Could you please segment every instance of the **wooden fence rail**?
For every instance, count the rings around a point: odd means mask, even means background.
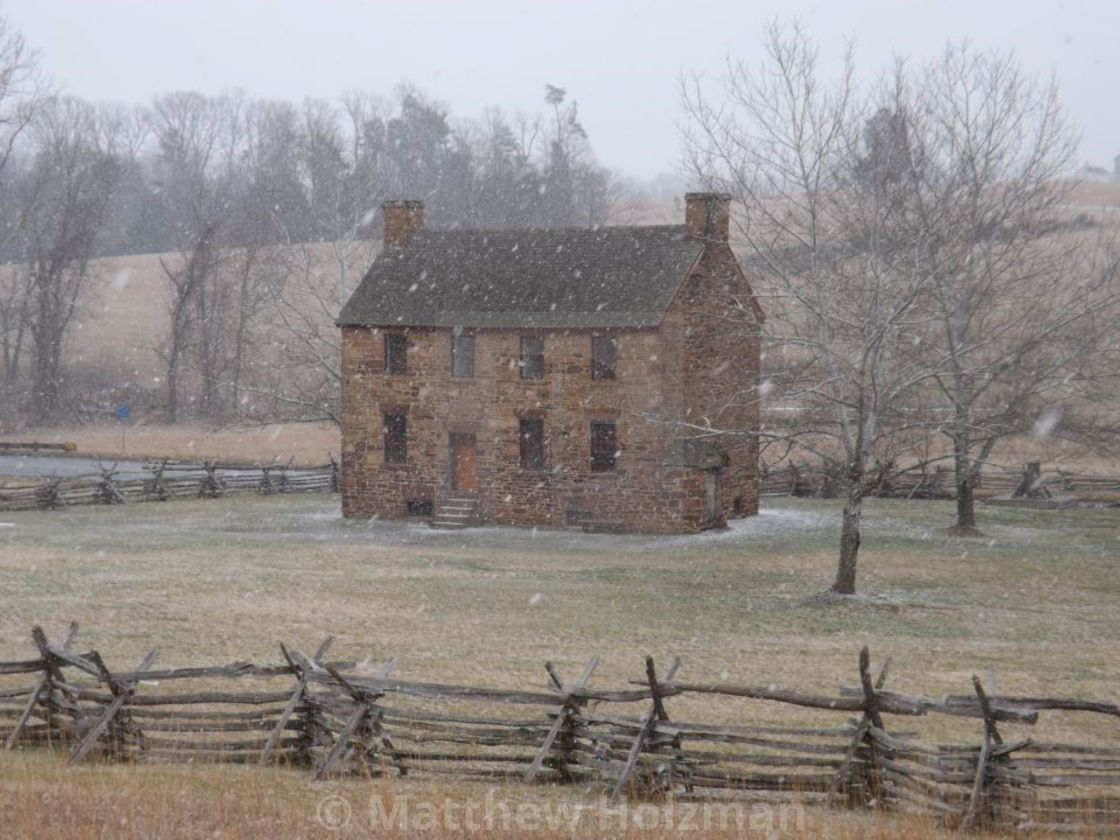
[[[953,470],[942,466],[931,468],[918,468],[903,470],[883,467],[867,477],[867,493],[872,496],[909,499],[953,499],[956,494]],[[842,495],[841,479],[821,466],[788,462],[780,466],[762,466],[761,491],[763,495],[787,495],[832,498]],[[1107,476],[1076,473],[1055,468],[1042,472],[1041,477],[1046,487],[1061,493],[1084,495],[1088,497],[1120,495],[1120,476]],[[975,491],[979,498],[1013,494],[1023,479],[1023,470],[991,468],[981,471]]]
[[[0,483],[0,510],[55,509],[72,505],[119,504],[143,501],[164,501],[177,498],[212,498],[237,493],[339,492],[340,486],[339,464],[332,456],[330,463],[314,467],[292,467],[290,463],[249,467],[207,462],[203,464],[175,464],[164,461],[144,463],[148,477],[121,478],[115,466],[102,468],[98,473],[67,478],[41,477],[38,482]]]
[[[318,779],[345,774],[447,775],[601,787],[615,797],[688,799],[774,797],[852,808],[881,808],[927,814],[957,829],[1083,829],[1120,836],[1120,772],[1120,745],[1047,743],[1027,737],[1007,738],[1003,727],[1033,726],[1041,713],[1086,713],[1120,719],[1118,705],[1096,700],[999,696],[973,682],[973,694],[931,698],[886,690],[887,664],[873,680],[868,650],[860,651],[857,686],[826,695],[772,687],[693,683],[678,679],[681,662],[675,658],[660,676],[652,657],[626,688],[605,689],[590,686],[599,661],[596,655],[573,682],[546,663],[542,689],[515,689],[403,680],[392,676],[395,659],[373,668],[326,659],[329,637],[310,657],[281,644],[282,663],[154,669],[155,651],[130,670],[110,671],[97,651],[74,651],[75,624],[55,643],[36,627],[31,634],[38,658],[0,663],[0,733],[8,749],[40,743],[65,747],[72,763],[94,760],[278,763],[309,767]],[[674,698],[698,694],[722,696],[742,705],[737,722],[684,721],[669,715]],[[895,725],[899,717],[911,725],[933,714],[961,724],[964,743],[935,744]],[[750,703],[770,703],[766,725],[751,721]],[[787,723],[772,724],[775,708],[797,716]]]

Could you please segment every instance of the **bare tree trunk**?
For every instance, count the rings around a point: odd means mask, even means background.
[[[957,484],[957,519],[956,530],[976,530],[976,521],[973,489],[971,476],[966,474],[966,477]]]
[[[251,316],[251,289],[257,256],[257,247],[249,244],[243,250],[243,260],[240,273],[239,297],[236,328],[232,353],[231,412],[235,415],[240,414],[242,381]]]
[[[842,518],[840,553],[836,579],[830,591],[848,596],[856,593],[857,558],[860,546],[860,530],[863,494],[862,472],[857,466],[849,471],[845,501]]]
[[[954,460],[957,495],[956,504],[957,520],[953,532],[961,534],[972,532],[979,534],[976,521],[974,491],[974,480],[968,444],[966,439],[963,444],[959,443],[955,446]]]
[[[33,401],[36,419],[41,423],[49,422],[57,419],[57,411],[59,406],[61,390],[60,372],[61,364],[61,343],[57,336],[49,335],[36,344],[34,390]]]
[[[181,361],[181,351],[174,331],[167,358],[167,372],[166,376],[167,386],[167,415],[169,423],[174,424],[178,422],[179,416],[179,376]]]
[[[954,454],[954,473],[956,489],[956,524],[945,531],[950,535],[959,536],[984,536],[977,526],[974,495],[975,473],[971,456],[973,444],[973,440],[969,430],[971,407],[971,391],[964,382],[964,375],[958,375],[958,386],[956,391],[958,400],[953,438]]]
[[[977,525],[974,489],[977,477],[970,451],[973,444],[971,438],[966,432],[954,438],[954,462],[956,485],[956,524],[946,530],[947,534],[955,536],[985,536]]]

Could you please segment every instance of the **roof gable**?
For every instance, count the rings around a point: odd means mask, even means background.
[[[341,325],[373,325],[499,327],[644,327],[658,324],[684,278],[703,251],[703,243],[687,239],[681,226],[507,231],[416,231],[407,247],[383,249],[338,317]]]

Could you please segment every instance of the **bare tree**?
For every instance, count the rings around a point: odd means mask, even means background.
[[[375,251],[374,242],[353,241],[342,261],[336,243],[305,243],[285,248],[273,248],[263,257],[262,270],[270,295],[270,330],[284,338],[284,352],[264,370],[254,391],[259,396],[302,420],[323,419],[338,423],[341,386],[341,340],[335,323],[340,310],[339,291],[346,274],[367,267]]]
[[[914,253],[921,245],[900,235],[909,210],[903,184],[891,177],[868,177],[868,161],[876,154],[865,133],[867,107],[855,94],[850,51],[834,86],[822,82],[816,51],[801,30],[773,25],[764,39],[765,62],[758,70],[741,62],[730,64],[717,96],[709,96],[699,79],[684,80],[681,90],[688,121],[686,138],[690,170],[707,188],[729,193],[743,204],[736,225],[753,287],[765,301],[769,399],[795,410],[781,428],[760,429],[765,439],[786,441],[821,457],[842,482],[844,499],[838,567],[833,592],[854,594],[863,502],[874,458],[888,456],[905,426],[896,416],[927,372],[894,351],[912,329],[929,279],[915,267]],[[902,91],[888,85],[884,96],[902,96]]]
[[[9,162],[15,152],[18,141],[50,93],[49,87],[40,72],[37,54],[28,48],[22,35],[4,14],[0,14],[0,251],[13,261],[0,277],[0,343],[3,349],[5,407],[16,404],[16,388],[20,375],[22,358],[29,327],[31,308],[30,286],[26,267],[12,260],[19,257],[18,241],[21,228],[21,208],[18,201],[19,179],[9,172]]]
[[[0,171],[14,152],[17,141],[36,114],[40,106],[51,94],[50,88],[40,71],[38,54],[28,48],[22,35],[11,23],[7,16],[0,14]]]
[[[929,324],[914,352],[940,357],[927,408],[935,419],[933,427],[950,441],[956,481],[957,519],[952,534],[978,534],[973,490],[978,474],[998,443],[1009,436],[1028,433],[1042,413],[1065,404],[1072,395],[1070,382],[1083,382],[1112,332],[1101,316],[1118,316],[1114,268],[1088,219],[1075,219],[1065,206],[1070,183],[1065,177],[1078,140],[1061,107],[1055,82],[1042,87],[1024,75],[1011,55],[977,53],[967,46],[950,47],[940,59],[915,74],[911,100],[892,114],[905,135],[908,152],[902,167],[912,196],[914,237],[924,244],[922,259],[929,276]]]
[[[184,376],[193,365],[202,381],[200,410],[209,411],[215,395],[216,359],[214,314],[222,311],[218,285],[221,239],[229,225],[229,188],[233,173],[231,157],[235,124],[240,115],[238,103],[225,98],[210,99],[194,93],[176,93],[157,98],[151,110],[152,130],[159,147],[158,170],[168,223],[174,226],[177,252],[161,259],[161,267],[171,289],[170,334],[161,355],[166,364],[167,412],[169,421],[177,423],[183,410]]]
[[[33,398],[35,414],[41,422],[56,419],[62,392],[62,369],[64,341],[78,309],[85,286],[119,168],[111,148],[101,141],[95,108],[76,99],[61,99],[41,108],[34,123],[35,156],[22,196],[23,217],[21,231],[28,270],[31,317],[29,331],[35,346],[34,390]]]
[[[773,26],[766,39],[766,61],[759,71],[731,63],[719,98],[710,98],[697,78],[683,84],[690,169],[707,186],[728,191],[744,203],[739,231],[759,288],[768,297],[769,387],[796,419],[763,433],[813,451],[844,478],[845,504],[836,592],[853,592],[861,502],[872,458],[888,462],[927,434],[942,434],[950,441],[957,482],[957,533],[976,533],[973,488],[978,471],[1001,439],[1029,431],[1045,410],[1073,399],[1091,378],[1110,374],[1099,360],[1115,350],[1114,327],[1119,313],[1115,261],[1085,219],[1065,209],[1063,176],[1076,140],[1059,106],[1056,86],[1038,87],[1007,56],[973,53],[967,46],[950,48],[940,60],[914,71],[899,61],[870,96],[858,101],[853,90],[850,52],[839,84],[825,87],[817,72],[815,52],[800,30]]]

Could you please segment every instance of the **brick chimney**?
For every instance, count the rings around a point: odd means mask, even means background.
[[[729,238],[730,195],[719,193],[690,192],[685,194],[685,232],[689,239],[718,242],[727,242]]]
[[[407,245],[415,232],[419,230],[423,225],[424,206],[422,201],[414,200],[394,200],[384,202],[382,206],[383,216],[383,244],[387,247],[403,247]]]

